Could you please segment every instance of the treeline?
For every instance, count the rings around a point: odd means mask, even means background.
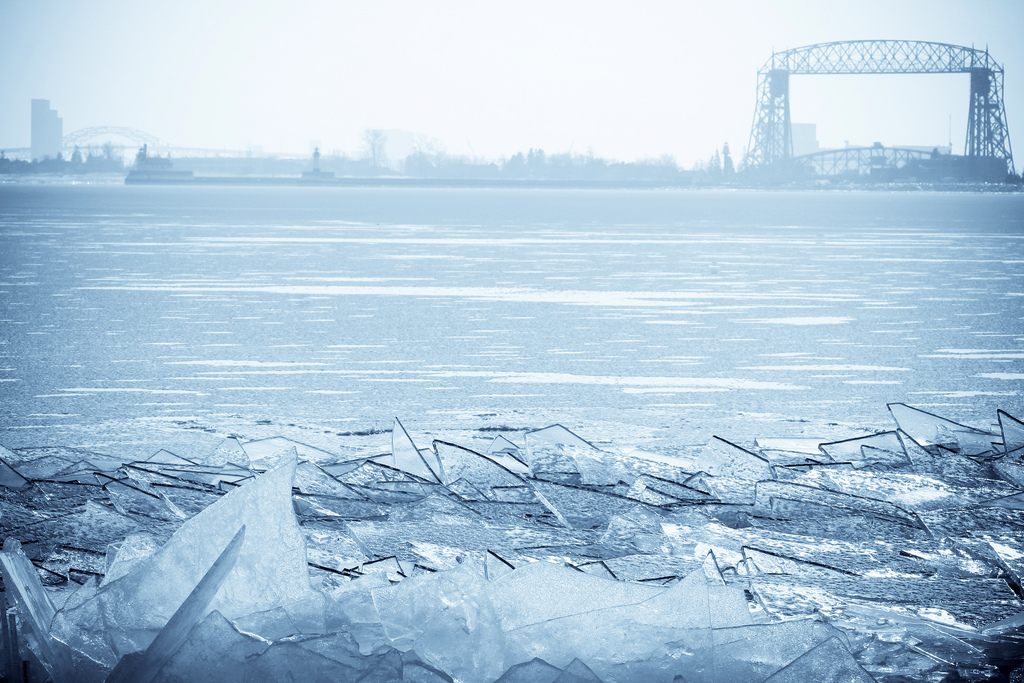
[[[414,152],[403,161],[404,174],[411,177],[434,178],[462,178],[506,180],[588,180],[603,181],[626,180],[647,180],[671,182],[690,181],[692,174],[679,168],[671,157],[664,157],[659,159],[630,162],[613,161],[588,155],[576,155],[567,153],[547,154],[541,149],[531,149],[524,153],[520,152],[500,162],[483,161],[440,153]]]
[[[531,149],[524,153],[520,152],[502,161],[487,161],[448,155],[442,152],[415,152],[406,157],[402,165],[403,174],[412,177],[435,178],[471,178],[513,180],[576,180],[619,181],[710,182],[723,181],[735,172],[728,145],[724,145],[721,152],[717,151],[705,162],[697,163],[689,170],[681,169],[672,157],[666,156],[656,159],[628,162],[609,160],[594,156],[567,153],[547,154],[541,149]]]
[[[105,146],[99,154],[90,150],[85,156],[76,146],[70,158],[65,159],[62,153],[58,153],[56,157],[30,161],[7,158],[4,153],[0,150],[0,174],[33,174],[38,173],[59,174],[106,173],[119,173],[124,171],[124,164],[122,159],[115,154],[112,146]]]

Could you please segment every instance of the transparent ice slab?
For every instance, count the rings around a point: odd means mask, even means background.
[[[145,650],[140,653],[130,653],[121,659],[107,678],[107,683],[149,683],[185,642],[193,629],[208,613],[208,607],[237,562],[244,539],[245,529],[244,524],[217,557],[207,571]]]
[[[1009,453],[1024,449],[1024,422],[1010,415],[1003,410],[999,410],[997,414],[1001,432],[1002,442],[1004,452]]]
[[[965,425],[901,403],[892,403],[887,406],[902,431],[906,433],[921,447],[941,447],[968,455],[988,455],[994,451],[993,442],[997,442],[999,437],[994,434]]]
[[[101,587],[91,601],[59,611],[53,621],[53,633],[65,643],[111,669],[124,654],[144,650],[193,589],[242,525],[248,529],[236,564],[209,605],[229,618],[299,599],[310,592],[304,542],[292,509],[291,496],[295,465],[294,459],[225,495],[207,509],[185,522],[159,551],[135,565],[127,574]]]

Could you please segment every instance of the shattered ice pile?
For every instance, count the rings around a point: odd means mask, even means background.
[[[163,451],[136,463],[73,449],[0,449],[0,524],[7,539],[0,557],[5,595],[3,672],[5,680],[104,681],[689,681],[1019,680],[1024,674],[1024,424],[1000,410],[997,431],[966,426],[899,403],[890,405],[897,429],[805,448],[772,438],[743,446],[715,436],[703,450],[662,452],[600,448],[561,425],[501,437],[479,451],[441,440],[421,449],[396,419],[389,452],[348,458],[280,437],[242,443],[229,438],[210,454],[186,456]]]

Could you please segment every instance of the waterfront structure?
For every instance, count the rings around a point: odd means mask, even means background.
[[[963,167],[972,175],[989,177],[998,166],[1003,177],[1015,172],[1003,101],[1004,70],[986,50],[935,42],[899,40],[859,40],[814,44],[774,53],[758,72],[758,95],[745,165],[749,169],[780,171],[792,170],[795,155],[793,132],[790,116],[789,80],[792,75],[904,74],[964,73],[970,75],[970,95],[964,155],[968,162]]]

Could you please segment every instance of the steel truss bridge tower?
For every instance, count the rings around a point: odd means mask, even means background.
[[[984,50],[936,42],[897,40],[863,40],[814,44],[774,53],[758,72],[758,97],[744,166],[750,169],[768,169],[793,159],[789,91],[790,75],[886,74],[936,74],[964,73],[970,75],[969,113],[964,155],[969,159],[1002,162],[1009,174],[1014,168],[1003,100],[1004,69]]]

